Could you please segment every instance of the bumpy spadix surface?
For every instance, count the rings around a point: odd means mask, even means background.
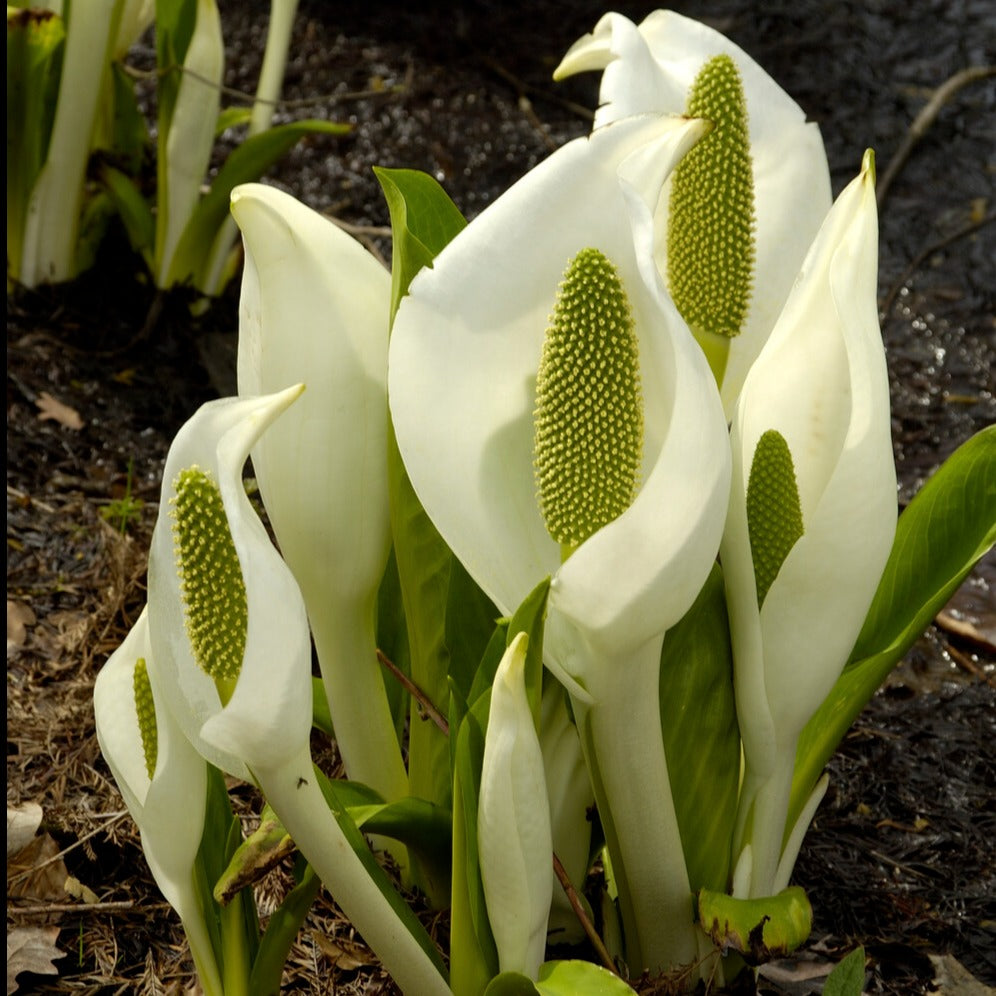
[[[799,494],[790,450],[784,437],[776,430],[771,429],[762,434],[755,450],[750,471],[746,497],[747,520],[756,581],[758,607],[762,606],[768,591],[789,552],[804,532]]]
[[[202,670],[216,680],[231,680],[237,678],[245,653],[248,617],[245,585],[218,486],[202,469],[192,466],[181,471],[174,482],[175,496],[172,501],[174,552],[180,578],[186,628],[195,660]]]
[[[718,55],[706,62],[694,80],[689,96],[687,114],[712,121],[714,129],[686,155],[675,171],[671,193],[667,251],[668,283],[677,308],[695,333],[707,332],[731,337],[740,334],[750,303],[755,254],[754,237],[754,188],[746,105],[740,75],[730,55]]]
[[[133,679],[136,717],[138,722],[146,769],[149,779],[153,779],[158,757],[158,733],[154,701],[145,658],[139,658],[136,663]]]
[[[541,511],[551,536],[568,549],[577,546],[628,508],[634,497],[642,455],[643,415],[636,334],[627,296],[614,266],[602,252],[588,247],[577,254],[568,265],[545,337],[537,382],[535,418],[535,466]]]

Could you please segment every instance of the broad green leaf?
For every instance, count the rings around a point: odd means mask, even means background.
[[[796,948],[808,938],[812,925],[812,909],[804,890],[794,885],[775,896],[752,899],[738,899],[724,893],[703,889],[697,894],[698,923],[722,951],[731,949],[743,955],[748,964],[757,965],[782,956]]]
[[[989,426],[965,442],[930,478],[899,518],[894,545],[849,664],[822,705],[803,730],[797,750],[787,827],[791,829],[826,763],[853,722],[881,684],[954,593],[975,564],[996,543],[996,426]]]
[[[351,818],[339,796],[340,783],[334,783],[315,765],[313,771],[331,812],[347,840],[362,863],[368,874],[406,928],[443,976],[447,977],[448,973],[438,950],[414,912],[396,891],[386,873],[371,851],[363,835]]]
[[[450,894],[450,866],[452,858],[452,821],[450,812],[423,799],[407,797],[393,802],[347,808],[350,816],[362,832],[389,837],[405,844],[411,854],[416,855],[424,874],[429,877],[433,894]]]
[[[454,557],[420,504],[411,485],[391,428],[388,443],[388,467],[392,534],[406,620],[412,680],[439,709],[449,701],[450,649],[447,644],[447,611],[450,607]],[[376,174],[384,191],[392,220],[393,246],[391,319],[417,270],[428,264],[465,222],[433,178],[413,171],[376,169]],[[412,794],[448,808],[452,792],[450,747],[436,726],[420,720],[415,702],[410,712],[409,777]],[[453,599],[458,586],[463,587],[459,575],[454,578]],[[413,870],[418,881],[418,867]]]
[[[543,996],[624,996],[633,994],[634,990],[618,976],[601,966],[590,962],[579,960],[548,961],[541,966],[535,986],[536,990]]]
[[[309,119],[280,125],[246,139],[231,152],[212,183],[210,189],[197,205],[178,243],[167,284],[183,282],[201,273],[211,249],[216,232],[229,213],[231,191],[239,184],[254,181],[306,135],[315,133],[338,135],[348,133],[350,126],[326,121]]]
[[[480,662],[497,623],[500,613],[488,597],[482,592],[457,559],[453,558],[450,570],[447,597],[445,632],[445,641],[450,654],[449,675],[464,695],[468,695]]]
[[[669,775],[690,884],[693,891],[704,888],[722,892],[727,886],[740,773],[740,742],[734,696],[731,647],[721,567],[716,564],[694,604],[682,620],[667,633],[662,647],[660,692],[661,718]]]
[[[374,171],[382,187],[391,217],[393,241],[392,264],[392,319],[412,279],[421,268],[428,265],[466,224],[465,219],[438,183],[428,174],[413,170],[375,167]]]
[[[863,947],[858,947],[837,964],[826,979],[823,990],[823,996],[861,996],[864,987],[865,965],[865,953]]]

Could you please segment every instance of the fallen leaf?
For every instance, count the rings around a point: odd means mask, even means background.
[[[23,927],[9,930],[7,936],[7,992],[8,996],[16,992],[19,987],[16,976],[23,972],[30,972],[42,975],[58,975],[58,968],[53,964],[55,960],[64,957],[65,953],[56,947],[55,942],[59,933],[59,927]]]
[[[935,975],[933,992],[938,996],[993,996],[994,990],[977,979],[956,959],[950,955],[928,955],[934,967]]]
[[[27,636],[27,627],[36,624],[36,616],[30,607],[24,603],[7,600],[7,648],[8,654],[13,650],[23,647]]]
[[[16,854],[28,845],[34,837],[37,830],[40,825],[43,813],[41,806],[33,802],[28,802],[16,807],[7,807],[7,857]]]
[[[74,876],[69,875],[66,879],[64,885],[64,890],[69,897],[81,899],[86,904],[91,905],[99,902],[99,898],[94,891],[82,883]]]
[[[7,862],[7,898],[20,898],[38,901],[62,901],[65,897],[64,884],[69,872],[60,856],[60,846],[48,833],[35,837]]]
[[[313,939],[321,951],[335,967],[345,971],[349,971],[378,964],[377,960],[370,950],[364,945],[339,938],[332,938],[321,935],[315,934]]]
[[[39,409],[38,418],[42,420],[52,419],[67,428],[78,431],[82,429],[85,424],[76,410],[56,399],[46,392],[41,392],[36,401],[36,405]]]

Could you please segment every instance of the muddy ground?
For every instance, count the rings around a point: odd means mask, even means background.
[[[22,991],[92,993],[179,991],[191,978],[177,925],[144,869],[136,835],[96,748],[90,702],[93,677],[144,602],[144,564],[165,453],[173,433],[201,402],[230,389],[237,285],[195,320],[183,292],[157,302],[119,232],[112,232],[97,267],[72,285],[16,294],[8,300],[8,804],[35,802],[43,808],[41,852],[8,869],[8,928],[47,927],[62,956],[50,964],[57,975],[21,975]],[[765,987],[801,993],[819,988],[821,966],[861,942],[870,954],[867,992],[928,993],[938,956],[950,955],[983,983],[996,984],[996,689],[996,564],[991,559],[967,582],[960,607],[982,638],[973,642],[934,626],[864,713],[830,765],[832,785],[807,839],[795,878],[813,899],[816,923],[805,953]],[[353,123],[351,137],[304,142],[270,179],[352,227],[380,253],[388,253],[387,213],[370,169],[374,165],[415,167],[434,174],[470,217],[559,144],[588,130],[597,94],[595,76],[553,84],[549,74],[570,42],[592,27],[604,9],[586,1],[457,4],[417,13],[402,4],[301,2],[280,117],[322,116]],[[996,80],[989,76],[953,91],[903,160],[882,205],[880,296],[893,393],[895,454],[905,503],[943,458],[980,427],[996,420],[993,392]],[[959,71],[994,58],[996,23],[986,0],[731,2],[676,4],[723,31],[753,55],[822,127],[836,193],[856,173],[866,146],[877,149],[880,179],[934,92]],[[385,978],[327,901],[309,919],[288,967],[289,992],[384,992]],[[262,49],[267,5],[223,3],[230,88],[252,90]],[[67,873],[95,893],[89,903],[65,894]],[[128,495],[137,503],[127,522],[104,518]],[[615,8],[639,20],[653,5],[626,3]],[[148,50],[132,53],[136,68],[149,65]]]

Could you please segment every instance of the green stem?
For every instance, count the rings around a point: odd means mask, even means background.
[[[362,861],[331,814],[318,784],[306,746],[293,760],[277,768],[256,769],[253,773],[262,791],[304,856],[330,891],[343,912],[381,961],[403,992],[428,996],[450,996],[449,986],[427,952],[398,916],[387,897],[369,875]]]
[[[364,606],[327,606],[323,613],[313,612],[310,617],[326,695],[336,739],[348,778],[369,785],[389,803],[404,798],[409,794],[408,778],[377,654],[373,599]],[[407,853],[403,845],[393,842],[382,842],[403,869],[408,867]]]
[[[245,919],[242,896],[237,894],[228,905],[220,908],[224,986],[224,996],[248,996],[250,967],[245,934]]]
[[[205,923],[203,910],[192,881],[190,888],[171,901],[178,912],[182,910],[189,911],[187,916],[181,915],[181,921],[201,987],[205,996],[225,996],[225,992],[210,936]]]
[[[661,728],[659,701],[659,674],[662,637],[650,641],[625,659],[594,659],[588,686],[595,703],[587,707],[575,702],[585,752],[618,887],[630,970],[663,970],[697,961],[698,952],[692,898],[672,796]]]

